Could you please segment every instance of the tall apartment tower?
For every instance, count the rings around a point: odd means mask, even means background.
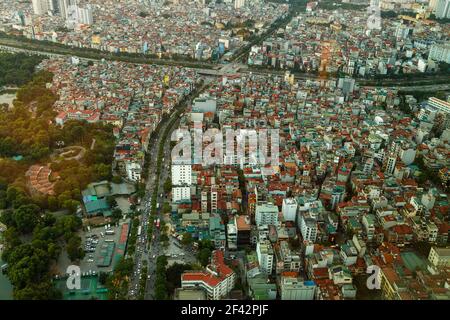
[[[48,0],[32,0],[32,5],[34,14],[37,15],[42,15],[47,14],[47,13],[50,9],[50,1]]]
[[[245,5],[245,0],[235,0],[234,3],[234,7],[235,9],[239,9]]]
[[[438,0],[437,3],[435,13],[436,18],[444,19],[445,18],[450,18],[450,0]]]

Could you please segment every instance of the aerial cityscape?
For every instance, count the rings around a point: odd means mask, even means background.
[[[310,300],[450,300],[450,0],[123,0],[0,0],[0,300],[225,300],[229,301]],[[263,315],[266,309],[252,310]]]

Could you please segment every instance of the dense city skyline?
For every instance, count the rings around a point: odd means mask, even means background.
[[[0,300],[231,300],[237,303],[229,312],[244,314],[237,305],[248,300],[449,300],[450,220],[450,0],[349,0],[343,1],[189,0],[0,0]],[[217,314],[223,310],[195,308],[189,304],[180,314]],[[248,314],[263,315],[269,310],[261,305]]]

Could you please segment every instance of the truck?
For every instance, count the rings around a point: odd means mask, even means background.
[[[156,227],[159,228],[160,226],[160,219],[158,218],[156,222]]]
[[[142,227],[140,226],[139,225],[137,235],[140,236],[142,231]]]
[[[157,209],[161,208],[160,207],[160,203],[157,203],[156,208]]]

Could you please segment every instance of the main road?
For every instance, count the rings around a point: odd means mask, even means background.
[[[164,217],[161,210],[166,199],[163,190],[166,179],[170,177],[170,152],[171,154],[170,141],[172,132],[178,127],[181,114],[187,107],[191,105],[193,99],[199,95],[209,83],[200,83],[198,88],[194,90],[179,103],[168,118],[161,122],[156,134],[150,142],[148,152],[150,155],[148,166],[148,174],[146,182],[146,191],[144,196],[141,201],[139,208],[141,213],[140,219],[140,223],[142,230],[142,234],[137,240],[135,259],[135,268],[130,285],[129,292],[130,299],[136,298],[139,287],[139,281],[141,277],[141,270],[146,260],[148,277],[146,281],[145,299],[153,299],[155,286],[156,268],[156,261],[159,256],[164,254],[164,249],[160,242],[161,230],[153,224],[156,219],[163,221]],[[158,207],[156,210],[156,215],[152,215],[152,201],[155,196]],[[147,230],[151,223],[153,226],[152,238],[147,238]],[[158,150],[163,149],[162,155]]]
[[[283,76],[287,70],[277,70],[254,68],[250,68],[240,61],[245,57],[245,52],[237,55],[231,63],[216,64],[186,61],[178,61],[166,59],[154,59],[147,62],[132,61],[128,61],[129,63],[140,64],[156,64],[174,66],[182,66],[195,69],[199,75],[214,77],[219,77],[231,74],[241,74],[272,75]],[[417,77],[410,79],[384,79],[380,80],[370,79],[355,79],[360,86],[369,87],[382,87],[412,91],[423,91],[446,90],[450,90],[450,78],[446,75],[436,75],[431,78],[424,78],[424,74],[418,74]],[[100,58],[91,58],[71,52],[69,49],[63,53],[57,53],[43,50],[31,49],[27,49],[9,44],[0,39],[0,51],[15,52],[21,52],[29,54],[44,55],[50,57],[60,58],[71,56],[77,57],[83,60],[92,61],[98,61],[102,59],[117,61],[126,61],[119,57],[106,53]],[[294,75],[297,80],[323,80],[324,78],[315,74],[301,73],[295,73]],[[328,77],[329,80],[337,80],[336,78]],[[445,83],[434,84],[438,81]]]

